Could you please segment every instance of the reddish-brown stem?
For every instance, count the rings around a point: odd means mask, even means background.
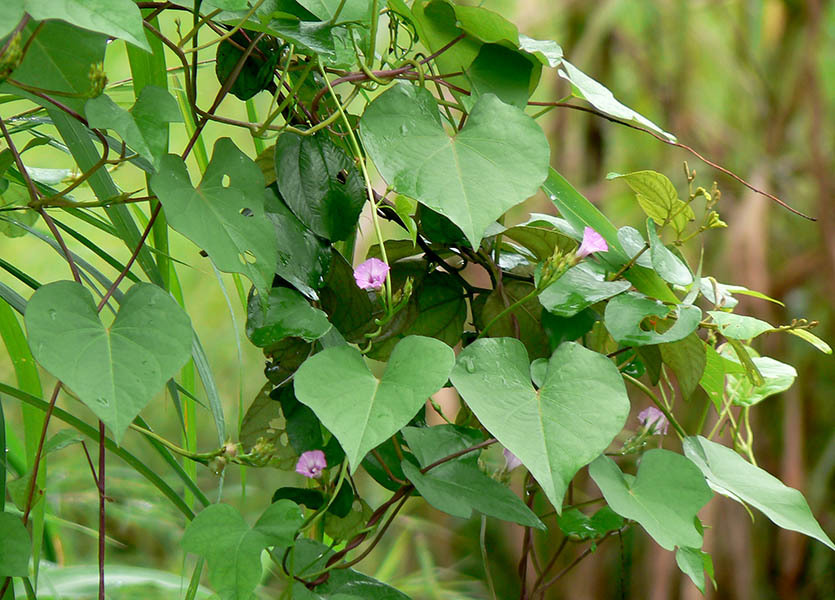
[[[106,531],[106,493],[105,460],[106,456],[105,449],[105,426],[103,422],[99,420],[99,460],[97,484],[99,495],[99,516],[98,549],[99,585],[99,600],[105,600],[105,578],[104,571]]]
[[[27,490],[26,502],[22,519],[24,526],[28,524],[29,517],[33,503],[37,477],[41,460],[48,426],[59,393],[62,386],[62,382],[58,381],[54,388],[45,414],[41,432],[36,451],[30,480]]]
[[[688,145],[675,141],[670,140],[646,128],[615,118],[595,109],[564,102],[536,102],[532,101],[527,104],[533,106],[549,106],[572,109],[592,114],[617,124],[646,133],[666,144],[685,150],[706,164],[734,179],[753,192],[768,198],[784,208],[797,215],[812,221],[818,220],[794,208],[776,196],[758,188],[726,168],[710,160]]]

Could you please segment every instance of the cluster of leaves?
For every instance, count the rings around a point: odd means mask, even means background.
[[[688,169],[684,200],[670,179],[651,170],[610,176],[629,185],[648,218],[644,227],[616,227],[549,165],[549,144],[527,105],[545,69],[555,69],[593,113],[674,139],[566,60],[556,42],[530,39],[497,13],[444,0],[320,0],[205,0],[194,8],[152,3],[115,2],[18,0],[0,14],[0,94],[32,104],[23,114],[1,120],[6,147],[0,154],[3,233],[38,235],[69,263],[75,280],[41,284],[4,259],[0,266],[34,290],[28,299],[1,283],[5,341],[60,380],[47,403],[39,386],[0,387],[4,393],[66,422],[127,461],[189,518],[182,548],[207,559],[212,587],[221,598],[250,598],[262,577],[260,555],[267,550],[295,598],[406,598],[403,594],[350,568],[368,552],[351,553],[377,531],[371,549],[408,498],[418,496],[440,511],[466,519],[476,512],[535,530],[558,529],[569,539],[597,544],[637,524],[675,557],[679,566],[703,591],[713,564],[703,550],[699,512],[716,492],[758,509],[780,526],[807,534],[834,548],[801,495],[755,465],[750,408],[793,384],[794,369],[751,348],[754,337],[784,330],[830,353],[804,320],[777,326],[733,312],[736,294],[762,295],[715,281],[690,266],[679,248],[724,225],[716,210],[720,192],[697,187]],[[187,315],[167,239],[169,227],[198,245],[216,269],[249,280],[246,335],[265,354],[267,383],[248,409],[235,441],[229,441],[219,398],[197,333]],[[280,487],[253,527],[230,504],[210,504],[187,468],[196,461],[221,473],[228,463],[291,470],[310,451],[323,455],[325,468],[302,487]],[[217,450],[198,454],[155,435],[139,414],[163,388],[179,408],[195,396],[179,372],[192,359],[217,425]],[[39,448],[28,473],[0,488],[0,502],[16,485],[22,518],[0,513],[0,576],[29,584],[29,556],[38,557],[39,543],[24,526],[37,518]],[[204,508],[196,516],[175,490],[119,445],[130,429],[147,438]],[[127,110],[109,96],[101,66],[108,37],[127,42],[135,103]],[[123,241],[133,253],[124,265],[53,215],[61,211]],[[47,144],[70,155],[82,173],[57,190],[70,173],[31,167],[23,158],[28,149]],[[385,263],[386,277],[375,291],[358,287],[352,264],[362,235],[373,237],[367,256]],[[216,140],[209,160],[202,135],[208,120],[250,131],[260,154],[251,159],[228,136]],[[197,55],[214,50],[219,91],[209,110],[197,106]],[[504,214],[542,189],[560,216],[533,213],[525,223],[507,225]],[[426,401],[445,386],[457,390],[462,407],[453,418],[431,400],[447,424],[427,426]],[[105,167],[123,163],[146,173],[147,195],[121,191]],[[161,33],[160,16],[171,10],[194,12],[194,28],[175,42]],[[102,436],[77,417],[54,406],[62,388],[89,408],[102,425]],[[632,426],[627,382],[664,416]],[[66,233],[121,273],[113,281],[67,248]],[[394,494],[373,510],[353,476],[362,471]],[[216,115],[229,93],[248,103],[249,122]],[[183,122],[191,138],[181,154],[168,154],[169,124]],[[479,461],[480,451],[498,443],[508,451],[508,464],[497,471]],[[511,457],[527,469],[524,503],[508,486]],[[659,421],[670,424],[682,450],[646,449],[662,431]],[[577,244],[592,232],[605,239],[606,250],[584,257]],[[603,496],[569,488],[584,467]],[[171,96],[165,62],[172,57],[185,84]],[[251,98],[263,92],[273,95],[268,114],[259,122]],[[389,44],[378,54],[376,39],[384,21],[389,27]],[[551,584],[545,571],[525,597],[533,597]],[[73,196],[88,185],[97,200],[84,203]],[[102,461],[97,480],[104,509],[105,479]],[[196,156],[200,182],[191,177],[188,156]],[[372,222],[370,233],[359,227],[364,207]],[[25,340],[11,308],[25,316]],[[197,34],[210,28],[213,38],[200,46]],[[372,164],[386,185],[374,189]],[[111,322],[99,318],[105,306],[115,315]],[[51,235],[32,227],[40,217]],[[732,448],[713,440],[726,433]],[[603,503],[592,515],[579,508]],[[702,416],[685,420],[693,406]]]

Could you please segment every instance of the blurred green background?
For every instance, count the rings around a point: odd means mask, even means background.
[[[719,210],[729,227],[705,236],[703,273],[765,293],[785,303],[785,308],[757,300],[743,300],[743,311],[778,324],[803,316],[821,321],[816,333],[831,343],[835,338],[832,304],[835,288],[835,1],[636,1],[488,0],[480,4],[504,14],[529,36],[558,40],[570,61],[605,84],[623,101],[713,160],[817,219],[814,223],[797,217],[681,150],[660,143],[649,136],[576,111],[556,109],[539,119],[552,144],[552,165],[604,210],[614,224],[639,226],[643,215],[625,185],[605,180],[608,172],[653,169],[667,174],[684,193],[683,161],[697,170],[697,184],[708,187],[716,180],[723,192]],[[835,417],[833,360],[790,336],[765,337],[757,349],[796,367],[800,377],[790,391],[764,401],[753,413],[759,464],[788,484],[803,491],[826,532],[835,533]],[[706,550],[713,554],[719,591],[708,590],[707,598],[745,600],[835,598],[835,556],[818,543],[778,529],[758,513],[753,522],[742,507],[717,496],[704,511]],[[489,598],[476,546],[479,518],[464,523],[413,500],[361,569],[395,585],[417,600]],[[217,276],[192,244],[173,233],[171,254],[188,265],[178,269],[190,314],[205,347],[223,398],[230,432],[264,381],[262,356],[243,336],[244,315],[231,278]],[[184,558],[178,544],[185,523],[161,497],[115,458],[109,462],[108,485],[115,502],[108,503],[109,564],[157,568],[172,574],[170,589],[115,589],[112,597],[180,597],[194,557]],[[701,595],[677,570],[673,558],[638,531],[604,545],[547,593],[552,599],[694,599]],[[94,565],[95,535],[77,526],[96,528],[97,496],[83,454],[70,447],[49,458],[49,510],[66,522],[53,522],[53,558],[64,565]],[[295,475],[278,472],[228,469],[221,496],[255,518],[277,486],[297,480]],[[69,278],[68,268],[49,247],[29,236],[15,239],[0,237],[0,255],[42,282]],[[491,522],[486,539],[499,599],[517,597],[516,562],[522,537],[513,527]],[[168,438],[179,440],[178,418],[172,405],[160,397],[143,415]],[[554,71],[545,71],[534,100],[558,100],[570,92]],[[123,43],[110,45],[105,66],[112,83],[129,74]],[[248,134],[210,124],[203,135],[210,153],[213,140],[224,134],[255,156]],[[31,165],[53,168],[72,167],[60,154],[41,147],[26,154]],[[198,413],[199,450],[211,449],[216,438],[209,414]],[[113,174],[124,190],[143,188],[144,177],[128,166]],[[210,64],[200,74],[202,104],[209,104],[218,87]],[[219,111],[234,118],[247,118],[243,103],[230,96]],[[204,490],[218,489],[218,477],[198,465],[197,474]],[[99,237],[95,239],[122,261],[130,255],[124,245]],[[3,406],[13,431],[21,425],[16,403],[4,399]],[[118,102],[133,103],[132,89],[118,85],[107,91]],[[156,466],[156,459],[133,435],[124,443]],[[14,375],[6,355],[0,355],[0,381],[14,383]],[[172,127],[172,148],[181,148],[187,139],[182,125]],[[386,496],[375,483],[362,482],[373,504]],[[3,271],[0,280],[28,297],[31,292]],[[3,117],[25,110],[25,102],[0,105]],[[555,212],[543,198],[533,198],[526,209]],[[547,556],[559,540],[536,538],[541,554]],[[73,249],[96,265],[101,262],[76,244]],[[277,597],[273,576],[262,597]],[[263,93],[255,99],[262,112],[270,99]],[[687,254],[695,266],[699,257],[697,246]],[[70,404],[67,409],[89,416],[85,408]]]

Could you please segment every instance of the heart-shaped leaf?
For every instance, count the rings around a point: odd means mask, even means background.
[[[477,248],[487,227],[508,209],[533,195],[547,177],[550,151],[545,135],[537,123],[518,108],[505,104],[492,94],[481,97],[473,108],[463,129],[451,137],[444,131],[436,101],[427,89],[408,84],[399,84],[377,97],[367,108],[362,118],[360,131],[365,147],[384,179],[398,191],[445,215],[462,230],[473,247]]]
[[[275,228],[265,216],[264,176],[256,164],[238,149],[229,138],[220,138],[215,144],[212,158],[197,189],[193,187],[184,161],[178,156],[170,154],[162,158],[158,172],[151,180],[151,186],[162,203],[170,225],[206,251],[220,271],[245,274],[258,290],[262,298],[267,298],[276,267],[278,254]]]
[[[625,423],[630,406],[623,380],[614,363],[604,356],[574,343],[564,343],[551,356],[542,386],[538,391],[531,383],[530,365],[525,345],[513,338],[490,338],[476,341],[462,351],[450,377],[456,388],[483,425],[509,450],[519,458],[537,480],[556,509],[560,511],[565,490],[576,472],[606,449]]]
[[[151,284],[137,283],[125,294],[115,320],[108,328],[100,321],[92,296],[88,290],[75,282],[61,281],[41,286],[26,304],[25,321],[29,342],[34,358],[48,371],[67,385],[110,429],[118,443],[132,421],[169,379],[185,364],[191,354],[193,333],[189,317],[176,302],[160,288]]]
[[[683,445],[685,454],[701,471],[712,489],[719,493],[737,501],[754,507],[763,512],[769,519],[782,528],[802,533],[818,540],[835,551],[835,545],[816,521],[803,495],[797,490],[789,487],[764,470],[750,463],[731,449],[700,436],[685,438]]]
[[[298,505],[289,500],[279,500],[268,507],[253,528],[249,526],[238,511],[228,504],[214,504],[201,511],[186,529],[182,543],[186,551],[205,557],[208,563],[210,580],[215,590],[222,600],[232,600],[249,599],[260,579],[262,571],[260,557],[262,550],[271,546],[292,544],[296,532],[303,522],[303,514]]]
[[[312,409],[323,423],[338,439],[348,458],[352,473],[356,471],[365,454],[405,426],[430,396],[441,388],[446,382],[455,360],[453,350],[441,341],[420,336],[408,336],[399,342],[392,352],[384,374],[379,378],[372,373],[360,352],[351,346],[331,347],[311,357],[299,368],[294,380],[295,392],[298,400]]]
[[[774,329],[772,325],[762,320],[753,317],[731,313],[723,311],[708,311],[708,313],[716,324],[720,333],[727,338],[742,340],[749,340]]]
[[[600,489],[610,507],[623,517],[635,520],[665,549],[673,550],[674,546],[700,548],[702,544],[702,534],[695,526],[696,514],[713,496],[700,471],[685,456],[662,449],[654,449],[644,453],[636,476],[623,474],[615,462],[607,456],[601,456],[588,467],[590,475]]]

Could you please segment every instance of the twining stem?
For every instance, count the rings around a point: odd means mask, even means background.
[[[339,99],[334,92],[330,82],[320,62],[319,69],[333,98],[339,113],[343,121],[348,134],[355,160],[359,165],[363,176],[368,197],[371,207],[371,215],[375,233],[383,262],[390,267],[377,211],[377,204],[375,199],[373,186],[367,168],[366,163],[350,123]],[[384,284],[386,312],[390,312],[393,308],[392,299],[392,293],[390,277],[386,277]]]
[[[626,373],[622,373],[622,376],[628,381],[634,385],[650,398],[657,407],[662,412],[678,434],[681,439],[687,437],[687,433],[677,421],[672,413],[663,402],[662,403],[652,391],[652,390],[639,380]]]

